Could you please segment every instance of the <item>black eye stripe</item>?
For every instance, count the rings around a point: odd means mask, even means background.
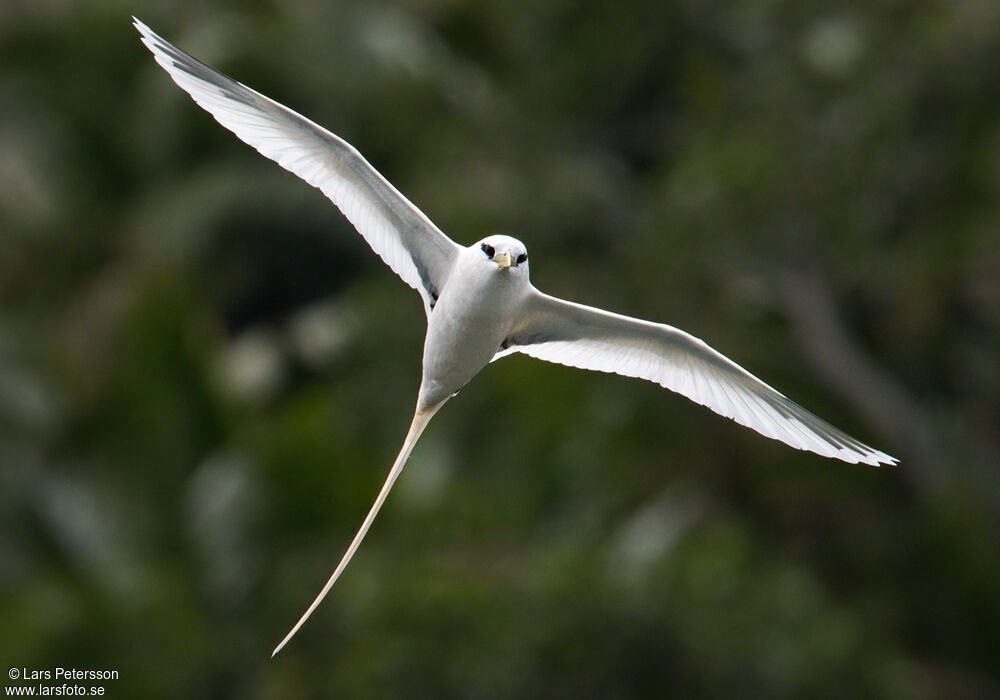
[[[484,243],[481,246],[482,251],[486,254],[486,256],[492,259],[495,255],[495,251],[494,247],[488,244]]]

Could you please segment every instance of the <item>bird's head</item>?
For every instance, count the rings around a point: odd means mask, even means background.
[[[520,241],[512,237],[503,235],[494,235],[483,239],[470,247],[478,250],[485,260],[495,265],[503,272],[528,275],[528,258],[525,245]]]

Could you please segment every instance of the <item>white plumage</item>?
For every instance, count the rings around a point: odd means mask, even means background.
[[[174,81],[219,122],[246,143],[323,192],[343,212],[379,257],[422,297],[428,320],[421,386],[414,419],[398,457],[366,519],[326,585],[274,652],[278,652],[304,623],[346,567],[364,537],[427,423],[440,407],[488,363],[513,352],[564,365],[649,380],[677,392],[761,434],[800,449],[852,463],[895,464],[898,460],[853,438],[798,405],[698,339],[678,329],[554,298],[535,289],[529,281],[526,249],[520,241],[506,236],[490,236],[464,249],[451,240],[371,166],[352,145],[295,112],[212,69],[163,40],[139,20],[133,20],[145,44]]]

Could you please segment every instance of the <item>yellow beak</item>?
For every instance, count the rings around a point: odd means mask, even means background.
[[[513,260],[509,252],[504,252],[495,255],[493,259],[498,265],[502,269],[506,269],[511,267],[513,263]]]

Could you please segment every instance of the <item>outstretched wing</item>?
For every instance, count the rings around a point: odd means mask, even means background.
[[[619,374],[655,382],[766,436],[800,449],[852,463],[895,464],[898,460],[858,441],[798,405],[698,339],[676,328],[620,315],[555,298],[532,289],[521,316],[495,359],[512,352],[520,352],[539,359],[579,368]]]
[[[374,169],[355,148],[339,137],[286,107],[208,67],[164,40],[140,21],[133,19],[144,43],[173,80],[220,123],[249,145],[320,190],[340,209],[384,262],[408,284],[421,294],[428,315],[446,281],[453,262],[460,248]]]

